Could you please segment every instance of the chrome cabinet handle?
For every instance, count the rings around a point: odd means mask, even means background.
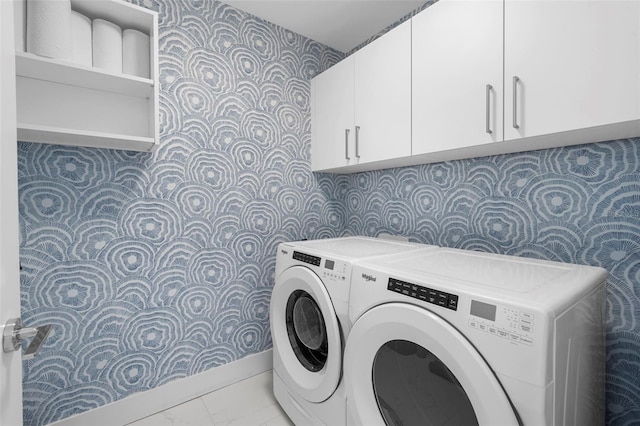
[[[349,135],[350,129],[345,129],[345,158],[346,160],[350,160],[349,153],[348,145]]]
[[[356,158],[360,158],[359,151],[359,136],[360,126],[355,126],[355,156]]]
[[[10,352],[19,350],[24,339],[33,337],[23,356],[23,360],[27,360],[33,358],[40,350],[51,330],[52,324],[43,325],[38,327],[24,327],[21,318],[13,318],[8,321],[4,327],[2,339],[3,341],[3,352]]]
[[[486,87],[486,133],[491,134],[492,134],[491,125],[491,94],[492,86],[489,84],[487,84]]]
[[[518,83],[520,80],[517,76],[513,76],[513,112],[512,127],[516,129],[520,128],[517,122],[517,93]]]

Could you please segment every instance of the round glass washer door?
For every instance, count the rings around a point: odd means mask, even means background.
[[[344,362],[345,382],[350,415],[354,424],[377,425],[422,424],[427,425],[490,425],[515,426],[520,425],[515,412],[497,378],[482,357],[463,335],[441,318],[427,310],[413,305],[401,303],[389,303],[377,306],[364,313],[355,323],[350,332],[345,351]],[[454,400],[442,405],[444,397]]]
[[[301,266],[294,266],[287,269],[277,277],[272,294],[270,312],[274,356],[274,364],[278,369],[277,373],[291,390],[311,402],[321,402],[329,398],[337,388],[342,373],[342,341],[340,328],[331,299],[323,283],[315,273],[308,268]],[[275,358],[279,358],[282,363],[276,363]]]
[[[327,361],[328,349],[328,342],[324,317],[318,305],[312,296],[307,292],[303,290],[296,290],[289,297],[286,308],[286,325],[290,343],[299,362],[308,370],[312,372],[318,372],[324,367]]]

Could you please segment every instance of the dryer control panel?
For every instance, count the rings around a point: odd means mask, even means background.
[[[471,316],[468,323],[469,327],[488,333],[517,344],[521,344],[532,346],[535,323],[535,318],[532,313],[513,307],[496,305],[471,299],[470,312]]]
[[[446,308],[453,310],[457,310],[458,304],[458,295],[453,294],[438,290],[429,288],[397,279],[393,278],[389,278],[387,289],[394,292],[400,293],[413,298]]]

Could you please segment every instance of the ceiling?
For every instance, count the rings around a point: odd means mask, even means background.
[[[345,53],[348,52],[398,20],[420,7],[427,0],[222,0],[224,3],[295,32]]]

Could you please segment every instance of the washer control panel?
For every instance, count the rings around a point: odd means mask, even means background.
[[[495,336],[509,341],[515,344],[521,344],[529,346],[533,346],[535,325],[535,316],[530,312],[513,307],[496,305],[483,302],[476,300],[471,300],[470,311],[470,317],[468,321],[469,327]]]
[[[316,256],[311,255],[297,251],[293,251],[293,259],[296,260],[304,262],[315,266],[320,266],[321,260],[321,258]]]
[[[330,280],[338,282],[347,282],[347,276],[348,272],[347,263],[328,259],[325,258],[323,263],[321,266],[322,276],[323,280]]]
[[[344,262],[320,257],[308,254],[298,251],[293,251],[293,259],[309,264],[318,268],[317,270],[320,274],[323,280],[329,280],[339,282],[347,282],[347,277],[348,271],[347,264]]]

